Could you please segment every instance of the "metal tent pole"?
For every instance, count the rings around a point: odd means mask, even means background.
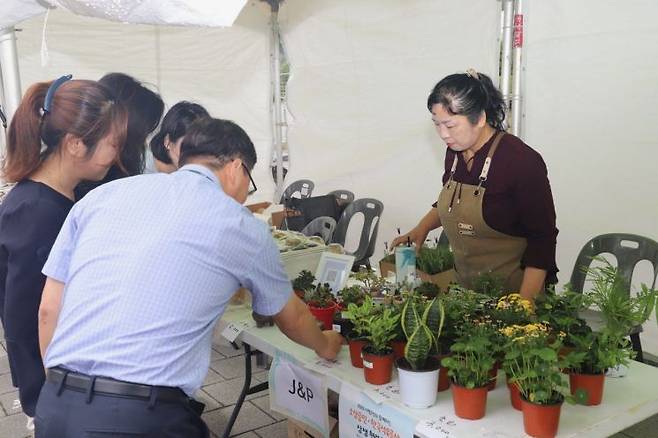
[[[274,196],[274,202],[278,203],[283,191],[283,161],[282,128],[281,75],[280,62],[281,56],[280,31],[278,19],[279,4],[279,0],[269,0],[270,5],[272,10],[271,15],[271,65],[272,103],[273,146],[276,151],[276,188]]]
[[[511,107],[512,111],[511,126],[511,133],[516,136],[522,137],[523,119],[523,114],[522,107],[523,103],[522,94],[522,79],[523,74],[522,59],[522,54],[524,35],[524,27],[523,0],[514,0],[514,26],[512,56],[512,92]]]
[[[500,80],[499,87],[506,105],[508,115],[510,114],[511,84],[512,54],[513,11],[514,0],[502,0],[502,31],[501,54],[501,61]]]
[[[0,29],[0,68],[2,72],[2,85],[4,97],[4,102],[3,109],[8,119],[11,119],[19,104],[21,99],[21,88],[15,30],[12,26],[4,29]]]

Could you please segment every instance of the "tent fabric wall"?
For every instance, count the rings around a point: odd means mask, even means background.
[[[497,82],[497,43],[500,3],[488,0],[464,2],[456,0],[434,1],[362,0],[358,1],[286,0],[280,11],[281,30],[290,63],[291,77],[288,83],[288,105],[292,115],[289,131],[290,169],[285,183],[307,176],[316,182],[315,194],[323,194],[335,189],[349,189],[359,197],[374,197],[385,203],[374,262],[383,255],[384,241],[392,241],[397,226],[407,231],[427,212],[438,195],[441,184],[445,147],[435,131],[426,106],[427,96],[436,82],[446,75],[472,67],[488,74]],[[355,249],[354,229],[349,231],[348,249]]]
[[[269,170],[271,139],[269,100],[269,7],[259,2],[244,9],[233,27],[219,29],[140,25],[127,25],[74,15],[62,10],[51,11],[46,30],[49,64],[41,66],[41,35],[43,28],[43,17],[37,17],[21,23],[22,32],[17,33],[20,68],[24,90],[35,81],[51,80],[63,74],[72,73],[75,78],[97,79],[107,72],[120,71],[130,74],[158,89],[168,107],[183,99],[195,101],[205,106],[213,116],[233,120],[245,129],[255,144],[259,160],[253,176],[260,182],[257,199],[271,199],[273,192]]]
[[[526,19],[525,78],[526,142],[541,152],[547,164],[555,200],[560,233],[558,237],[558,262],[561,284],[568,281],[579,250],[593,236],[610,232],[627,232],[646,236],[658,241],[658,204],[656,163],[658,159],[658,84],[658,30],[655,19],[658,15],[658,3],[653,0],[634,0],[621,3],[610,0],[576,2],[565,0],[554,0],[550,2],[527,2]],[[654,321],[645,325],[646,332],[642,335],[643,346],[654,354],[658,353],[658,332]],[[652,284],[645,264],[638,272],[638,279]]]

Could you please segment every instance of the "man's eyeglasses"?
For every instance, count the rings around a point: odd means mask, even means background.
[[[249,178],[250,182],[250,186],[248,191],[248,195],[251,195],[257,191],[257,188],[255,183],[248,169],[244,163],[241,163],[242,166]]]

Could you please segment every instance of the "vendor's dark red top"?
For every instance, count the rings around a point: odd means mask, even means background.
[[[557,282],[556,249],[557,234],[555,209],[546,166],[540,154],[531,148],[518,138],[510,134],[505,134],[500,143],[492,159],[487,181],[483,184],[486,188],[483,204],[483,219],[493,229],[506,234],[527,238],[527,247],[521,262],[523,268],[527,266],[547,270],[546,282],[552,284]],[[479,183],[479,176],[494,139],[495,135],[474,155],[471,171],[467,169],[466,161],[460,157],[453,179],[458,182],[475,185]],[[447,148],[443,184],[448,180],[456,152]]]

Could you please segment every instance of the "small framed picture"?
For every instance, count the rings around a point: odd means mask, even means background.
[[[323,252],[320,259],[316,273],[316,278],[319,284],[328,283],[332,290],[332,293],[335,295],[344,287],[346,283],[355,260],[355,256],[336,254],[327,252]]]

